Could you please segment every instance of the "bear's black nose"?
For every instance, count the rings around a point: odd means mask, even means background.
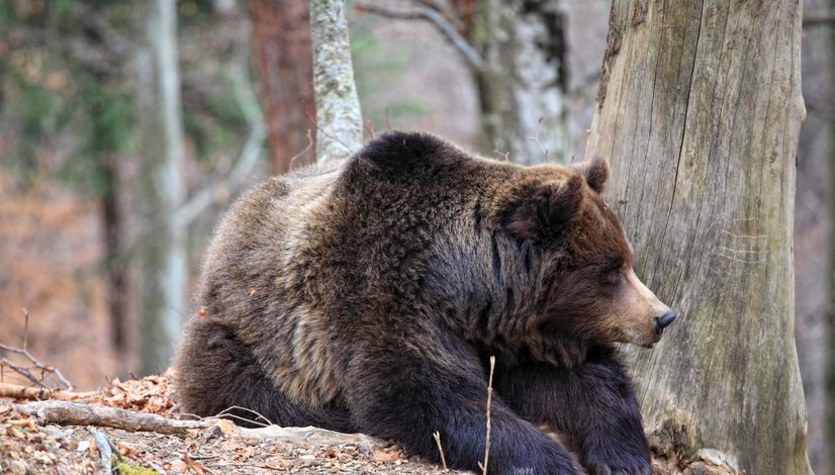
[[[656,317],[656,331],[660,333],[663,329],[670,325],[675,319],[677,315],[674,311],[670,310],[660,317]]]

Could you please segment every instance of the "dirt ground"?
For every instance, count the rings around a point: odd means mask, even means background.
[[[361,434],[342,434],[315,428],[283,428],[272,426],[246,430],[225,419],[214,418],[198,420],[179,413],[170,383],[170,374],[125,381],[113,380],[101,391],[85,393],[50,393],[52,400],[31,402],[0,398],[0,475],[117,473],[123,475],[186,474],[198,475],[229,474],[233,475],[291,473],[298,474],[357,474],[361,475],[470,474],[474,472],[449,471],[438,465],[408,455],[396,444]],[[672,439],[666,441],[652,435],[653,475],[738,475],[714,455],[701,451],[684,455],[683,445]],[[25,387],[0,384],[0,394],[8,394],[8,390]]]
[[[333,439],[327,439],[328,432],[312,428],[307,435],[290,440],[283,440],[264,434],[262,430],[240,429],[227,420],[207,420],[207,427],[188,430],[179,435],[169,435],[156,432],[124,430],[107,427],[51,424],[25,410],[12,399],[0,399],[0,474],[96,474],[109,472],[130,475],[171,474],[229,474],[233,475],[290,473],[305,474],[396,474],[401,475],[462,472],[443,472],[440,467],[406,455],[396,445],[361,435],[346,435]],[[136,381],[113,381],[102,391],[90,394],[73,402],[123,409],[142,414],[150,413],[174,419],[180,419],[166,376],[153,376]],[[112,456],[102,455],[110,449]]]

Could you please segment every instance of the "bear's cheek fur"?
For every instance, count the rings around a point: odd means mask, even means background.
[[[625,271],[613,297],[607,301],[606,308],[599,313],[597,327],[599,333],[613,342],[629,343],[642,346],[651,346],[660,339],[661,333],[656,330],[656,319],[669,310],[638,278],[631,268]]]
[[[621,277],[617,283],[607,285],[605,276],[599,275],[592,269],[599,268],[595,266],[563,274],[555,281],[559,283],[550,291],[543,331],[552,334],[571,336],[595,343],[628,343],[644,346],[649,346],[657,342],[661,336],[656,332],[655,318],[669,310],[637,277],[632,269],[624,269]]]

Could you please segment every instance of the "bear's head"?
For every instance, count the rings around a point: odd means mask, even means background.
[[[605,160],[597,158],[569,167],[548,167],[532,173],[532,178],[519,184],[505,205],[501,219],[505,231],[521,246],[534,251],[537,256],[537,273],[541,282],[537,287],[535,328],[536,334],[553,335],[595,343],[623,342],[649,347],[660,339],[663,329],[675,319],[675,314],[639,280],[632,268],[633,252],[619,220],[600,196],[608,176],[608,166]]]

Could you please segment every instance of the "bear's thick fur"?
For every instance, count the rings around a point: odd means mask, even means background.
[[[233,406],[251,409],[284,426],[313,425],[347,432],[362,432],[398,441],[410,452],[438,461],[438,450],[431,434],[438,430],[449,467],[475,469],[484,456],[488,357],[496,355],[489,473],[564,474],[593,473],[650,474],[649,452],[629,377],[615,357],[611,344],[622,341],[651,347],[674,315],[637,279],[631,269],[632,252],[619,222],[600,195],[608,174],[607,164],[600,159],[572,166],[546,165],[527,167],[475,157],[429,134],[392,132],[375,139],[347,162],[309,169],[266,181],[239,201],[225,217],[210,248],[200,284],[197,315],[189,321],[178,359],[177,390],[185,411],[210,416]],[[560,432],[564,446],[545,435],[537,426]]]

